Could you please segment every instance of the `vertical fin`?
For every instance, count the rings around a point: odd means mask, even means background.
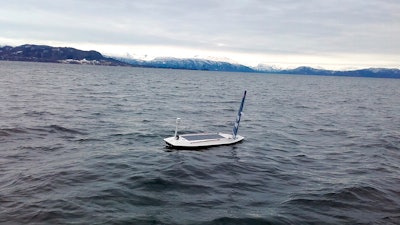
[[[243,112],[244,103],[246,96],[247,91],[245,89],[244,93],[241,103],[236,119],[233,130],[233,139],[236,139],[236,136],[238,132],[240,120],[241,120],[242,110]]]

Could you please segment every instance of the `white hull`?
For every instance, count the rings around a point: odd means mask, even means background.
[[[234,139],[232,134],[218,133],[211,134],[207,133],[203,133],[199,134],[187,134],[178,136],[178,138],[174,137],[170,137],[163,139],[170,147],[179,148],[203,148],[215,146],[225,145],[229,145],[237,143],[243,140],[244,138],[243,136],[237,135]]]

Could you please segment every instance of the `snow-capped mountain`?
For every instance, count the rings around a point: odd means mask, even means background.
[[[100,53],[96,51],[85,51],[73,48],[65,47],[55,47],[43,45],[36,45],[27,44],[15,47],[9,46],[0,47],[0,60],[15,61],[45,62],[61,63],[68,64],[79,64],[102,65],[127,66],[127,64],[121,62],[111,58],[105,57]]]
[[[170,57],[159,57],[152,60],[118,58],[120,61],[128,63],[134,66],[146,67],[178,69],[199,70],[218,71],[241,72],[254,72],[265,73],[282,74],[305,75],[337,76],[373,77],[392,78],[400,78],[400,69],[373,68],[356,70],[341,71],[329,70],[304,66],[290,69],[272,65],[260,64],[253,68],[235,63],[225,62],[220,59],[215,59],[219,61],[207,59],[197,58],[187,58],[183,59]]]
[[[198,70],[218,71],[239,72],[256,72],[251,68],[243,65],[220,61],[215,61],[206,59],[194,58],[184,58],[184,59],[169,57],[159,57],[152,60],[144,60],[138,59],[116,58],[119,60],[130,64],[134,66],[146,67],[163,68],[179,69]]]
[[[282,70],[283,70],[283,68],[279,66],[275,65],[262,64],[258,64],[257,66],[252,69],[255,69],[256,71],[265,72],[278,72]]]

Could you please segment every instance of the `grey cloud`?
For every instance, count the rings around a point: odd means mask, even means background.
[[[4,3],[1,11],[7,10],[10,16],[13,12],[15,17],[5,18],[0,17],[0,24],[8,29],[4,34],[11,38],[21,38],[28,36],[44,39],[64,41],[104,43],[109,44],[151,44],[187,46],[195,48],[215,48],[216,44],[221,43],[221,49],[244,52],[284,52],[305,53],[350,51],[355,52],[371,52],[392,53],[400,51],[400,46],[397,41],[400,37],[400,2],[388,0],[324,0],[296,1],[292,0],[274,1],[250,0],[222,1],[187,1],[181,0],[169,1],[165,0],[139,1],[118,0],[114,1],[103,0],[97,1],[59,1],[42,0],[38,1],[24,1]]]

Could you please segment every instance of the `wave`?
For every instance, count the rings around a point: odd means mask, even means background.
[[[86,133],[77,129],[67,128],[63,126],[57,125],[51,125],[47,126],[26,127],[5,128],[0,129],[0,137],[14,136],[17,135],[39,135],[41,136],[55,133],[66,134],[72,134],[85,135]]]
[[[25,129],[19,128],[3,128],[5,129],[0,129],[0,137],[5,136],[10,136],[14,134],[16,134],[27,133]]]
[[[371,186],[354,186],[341,189],[333,192],[314,194],[296,194],[288,201],[283,204],[288,208],[296,208],[300,212],[309,215],[307,218],[301,218],[301,220],[310,222],[315,221],[325,221],[329,224],[343,223],[347,223],[352,221],[357,222],[353,219],[358,218],[358,222],[367,223],[374,223],[383,219],[390,221],[398,216],[392,216],[398,213],[399,204],[392,199],[390,195]],[[291,212],[292,216],[303,217],[295,212]],[[384,214],[391,215],[390,218],[385,218]]]
[[[233,217],[220,217],[208,222],[197,223],[200,225],[232,225],[230,224],[239,225],[247,225],[249,224],[256,225],[281,224],[289,224],[289,220],[277,219],[273,219],[275,218],[269,219],[261,218],[245,217],[241,217],[237,218]]]
[[[50,129],[48,130],[51,132],[59,132],[63,133],[78,134],[85,134],[85,133],[80,131],[76,129],[67,128],[62,126],[56,125],[51,125],[44,128]]]
[[[45,111],[39,111],[31,110],[33,111],[28,111],[22,114],[25,116],[30,117],[39,117],[49,115],[55,115],[55,114]]]

